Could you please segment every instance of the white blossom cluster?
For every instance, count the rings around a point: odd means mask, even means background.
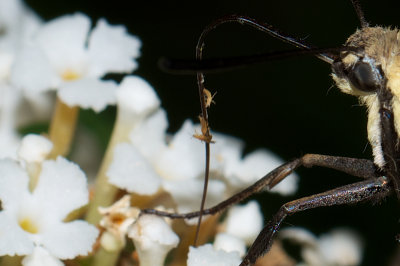
[[[337,228],[326,234],[317,237],[305,229],[293,227],[284,229],[280,232],[280,239],[286,239],[299,244],[302,246],[301,255],[304,261],[297,265],[302,266],[311,266],[324,265],[329,266],[338,265],[342,266],[347,265],[360,265],[362,258],[362,242],[359,236],[352,230],[344,228]]]
[[[45,22],[20,0],[0,0],[0,198],[1,202],[0,221],[0,254],[3,265],[49,266],[64,265],[63,260],[73,260],[78,263],[85,258],[84,265],[109,266],[117,264],[122,250],[129,248],[126,241],[132,241],[135,248],[133,257],[143,266],[164,265],[168,254],[193,232],[195,220],[189,220],[182,223],[153,215],[140,215],[140,209],[151,208],[181,213],[199,210],[202,195],[205,158],[203,144],[192,135],[201,128],[189,120],[185,121],[179,131],[172,135],[167,133],[168,123],[166,114],[155,91],[148,82],[137,76],[128,75],[139,66],[135,60],[140,54],[141,41],[120,25],[111,25],[103,18],[92,24],[89,17],[80,13],[70,14]],[[205,217],[204,223],[219,228],[217,234],[208,236],[214,243],[197,247],[183,248],[172,251],[172,261],[192,265],[238,265],[264,224],[260,208],[255,201],[244,205],[231,208],[224,219]],[[250,185],[283,162],[264,148],[243,156],[243,142],[233,137],[213,132],[216,143],[212,145],[211,165],[206,207],[211,207]],[[77,164],[66,159],[73,139],[79,108],[100,112],[110,105],[116,105],[117,113],[112,135],[94,183],[89,185],[86,175]],[[335,258],[324,258],[322,246],[329,242],[310,237],[305,240],[294,234],[294,239],[313,247],[305,251],[305,261],[314,261],[306,265],[316,265],[321,261],[333,261],[331,265],[357,265],[361,256],[353,258],[352,263],[336,264]],[[50,130],[41,135],[31,134],[21,136],[18,132],[19,126],[35,123],[39,119],[50,123]],[[297,188],[297,176],[293,173],[271,191],[285,195],[293,194]],[[121,82],[103,79],[107,73],[127,73]],[[354,250],[353,254],[360,254],[360,242],[354,241],[349,244]],[[350,250],[335,249],[333,243],[329,248],[334,249],[337,256]],[[340,244],[347,241],[334,240]]]

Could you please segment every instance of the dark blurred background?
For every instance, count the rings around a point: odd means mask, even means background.
[[[330,76],[330,66],[311,56],[269,62],[235,71],[206,76],[206,85],[209,90],[218,92],[215,98],[216,104],[210,110],[210,123],[213,130],[230,134],[245,139],[247,152],[262,147],[268,148],[286,160],[308,153],[316,153],[363,158],[372,158],[366,135],[366,109],[358,105],[357,99],[341,93],[334,85]],[[214,19],[226,14],[244,14],[269,23],[282,31],[320,47],[336,47],[344,43],[347,37],[359,27],[359,22],[349,1],[164,1],[125,1],[121,0],[107,1],[71,0],[65,1],[42,0],[27,0],[29,5],[46,20],[65,14],[79,11],[89,15],[94,21],[104,16],[111,24],[124,24],[131,33],[136,35],[143,41],[142,54],[139,60],[139,69],[134,73],[143,77],[153,85],[161,98],[163,107],[167,110],[170,123],[169,132],[175,132],[188,117],[195,120],[199,112],[197,89],[194,76],[182,76],[163,73],[157,66],[157,61],[163,56],[174,58],[193,58],[197,39],[203,27]],[[395,236],[400,232],[398,206],[395,199],[391,198],[380,204],[372,205],[368,203],[355,206],[343,206],[317,209],[294,215],[286,220],[282,226],[303,226],[318,234],[326,232],[335,227],[351,227],[365,239],[365,252],[363,265],[387,265],[397,247]],[[210,35],[205,47],[205,55],[211,57],[234,56],[293,48],[246,26],[231,24],[221,27]],[[357,181],[357,179],[327,169],[302,169],[297,172],[301,175],[299,191],[295,196],[288,198],[273,196],[258,197],[262,202],[267,220],[286,201],[326,190],[341,185]],[[399,1],[364,1],[362,5],[367,19],[373,25],[395,26],[399,24]],[[112,109],[106,112],[104,118],[113,113]]]

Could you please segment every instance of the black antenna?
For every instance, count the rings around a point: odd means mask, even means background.
[[[356,12],[358,18],[360,22],[362,28],[364,28],[369,27],[369,23],[366,21],[363,10],[362,9],[359,0],[351,0],[353,6]]]
[[[340,51],[356,50],[352,47],[345,47],[326,48],[317,48],[276,51],[258,54],[224,58],[216,58],[204,59],[200,61],[196,61],[191,59],[179,59],[161,58],[158,63],[159,67],[165,72],[173,74],[192,75],[198,72],[207,73],[213,73],[233,70],[246,67],[255,64],[264,63],[269,61],[308,55],[319,55],[323,54],[333,60],[337,57]]]

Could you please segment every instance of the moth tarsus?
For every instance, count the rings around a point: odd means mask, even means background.
[[[218,26],[230,22],[236,22],[249,25],[287,43],[304,50],[316,51],[311,53],[331,65],[333,78],[337,86],[342,92],[356,96],[368,108],[368,139],[373,151],[373,160],[360,159],[323,155],[309,154],[282,165],[266,175],[254,184],[214,207],[187,214],[172,214],[148,211],[147,212],[172,218],[188,218],[217,213],[267,187],[269,190],[300,166],[308,167],[320,166],[334,169],[364,179],[360,181],[286,203],[279,210],[268,222],[249,249],[247,254],[240,265],[253,265],[259,257],[265,254],[270,249],[274,237],[282,222],[288,216],[309,209],[313,208],[380,200],[393,193],[400,199],[400,76],[400,30],[380,27],[370,27],[357,0],[351,0],[353,6],[362,27],[350,36],[342,48],[325,53],[301,41],[283,34],[267,24],[258,22],[248,17],[235,15],[226,16],[211,23],[201,34],[197,47],[197,60],[201,60],[206,35]],[[205,75],[199,71],[197,75],[203,113],[204,124],[209,128],[208,117],[204,112],[209,106],[204,95]],[[209,160],[209,152],[206,159]]]

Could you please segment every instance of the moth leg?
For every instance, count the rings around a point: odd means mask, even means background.
[[[331,156],[315,154],[306,154],[306,155],[286,163],[276,168],[252,185],[222,202],[215,206],[208,209],[203,210],[204,215],[214,214],[223,210],[229,206],[238,203],[252,195],[261,191],[265,188],[271,189],[300,166],[310,167],[317,166],[329,168],[344,172],[354,176],[360,177],[365,179],[379,176],[374,164],[371,160],[350,158],[346,157]],[[199,211],[182,214],[171,213],[150,209],[146,209],[141,211],[141,214],[152,214],[177,219],[198,217],[200,213]]]
[[[359,182],[337,188],[329,191],[306,197],[286,203],[281,207],[277,213],[267,224],[260,233],[250,248],[246,256],[243,260],[240,266],[246,266],[253,265],[259,257],[263,256],[271,247],[275,233],[277,232],[283,220],[288,216],[302,211],[319,207],[347,204],[352,204],[369,200],[382,198],[388,195],[392,190],[389,181],[386,177],[382,176],[383,177],[369,179]]]
[[[334,169],[348,174],[354,176],[366,179],[373,177],[378,177],[380,174],[376,172],[378,171],[372,160],[364,159],[334,156],[315,154],[306,154],[300,158],[302,165],[308,168],[315,166],[317,166]]]

